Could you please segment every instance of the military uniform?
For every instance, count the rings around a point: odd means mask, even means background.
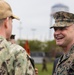
[[[3,0],[0,0],[0,30],[1,28],[0,32],[3,37],[0,36],[0,75],[34,75],[35,74],[34,69],[30,61],[29,57],[27,53],[21,46],[14,44],[9,43],[7,40],[9,40],[10,35],[12,30],[12,19],[16,19],[19,20],[19,18],[13,14],[12,10],[9,4]],[[10,27],[9,25],[10,23]]]
[[[74,75],[74,44],[73,44],[70,49],[68,53],[67,54],[63,54],[58,61],[57,65],[56,66],[55,71],[53,75]],[[55,20],[55,24],[49,28],[54,28],[58,27],[58,28],[62,27],[66,27],[71,25],[74,24],[74,14],[62,11],[58,11],[60,12],[56,12],[53,16]]]
[[[14,75],[13,72],[13,68],[15,68],[11,65],[13,65],[14,56],[10,54],[9,49],[10,51],[10,46],[8,45],[10,45],[6,40],[5,38],[4,40],[4,38],[0,36],[0,75],[10,75],[9,72],[13,73],[11,74]],[[11,60],[11,58],[12,58],[12,59]]]
[[[11,49],[10,50],[10,54],[14,54],[13,55],[15,58],[14,63],[15,67],[14,65],[15,71],[15,75],[35,75],[35,71],[33,66],[30,60],[30,56],[27,54],[26,50],[23,50],[25,49],[20,46],[15,44],[10,44]]]
[[[66,54],[62,55],[58,61],[57,65],[56,66],[55,73],[52,75],[74,75],[74,45],[73,45],[70,50],[71,51]]]
[[[31,63],[28,55],[24,49],[20,46],[15,44],[11,44],[4,39],[4,38],[0,36],[0,75],[35,75],[35,72],[33,67]]]

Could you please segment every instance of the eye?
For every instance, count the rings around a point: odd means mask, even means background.
[[[66,28],[67,27],[62,27],[58,29],[62,31],[65,30]]]
[[[58,28],[54,27],[54,31],[58,30]]]
[[[67,28],[65,27],[54,27],[54,31],[60,30],[61,31],[65,30]]]

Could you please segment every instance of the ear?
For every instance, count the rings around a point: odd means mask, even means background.
[[[8,17],[7,17],[4,22],[4,26],[7,30],[8,26]]]

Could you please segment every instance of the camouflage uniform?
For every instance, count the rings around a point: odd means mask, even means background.
[[[34,68],[33,68],[28,55],[24,49],[18,45],[14,44],[11,44],[4,39],[4,38],[0,36],[0,75],[35,75]]]
[[[70,49],[68,53],[67,54],[63,54],[58,61],[57,65],[56,66],[55,73],[52,75],[74,75],[74,44]],[[58,11],[60,12],[56,12],[53,16],[55,20],[55,24],[49,28],[63,27],[66,27],[71,25],[74,24],[74,14],[62,11]]]
[[[13,65],[13,62],[12,61],[14,60],[14,57],[12,58],[12,55],[10,55],[10,52],[9,52],[10,46],[9,46],[9,43],[4,38],[0,36],[0,75],[8,75],[8,72],[10,72],[10,71],[13,72],[13,69],[14,67],[10,65]],[[11,59],[12,58],[12,59]],[[9,63],[9,64],[8,64]]]
[[[56,67],[55,72],[53,75],[74,75],[74,45],[73,45],[70,50],[70,52],[61,56],[58,62]]]
[[[28,55],[24,49],[18,45],[14,44],[10,44],[7,40],[0,36],[0,75],[34,75],[35,74],[34,69],[35,68],[33,68]],[[12,19],[16,19],[19,20],[19,18],[13,14],[12,10],[10,6],[7,2],[4,1],[6,0],[0,0],[0,23],[1,27],[0,28],[3,28],[3,30],[1,34],[0,35],[4,36],[5,35],[8,40],[10,34],[12,30],[11,31],[7,28],[3,27],[6,25],[6,26],[10,24],[11,29],[12,28],[11,23],[12,23]],[[10,19],[10,23],[8,24],[7,24],[9,21]],[[8,31],[10,31],[9,35],[8,32]],[[1,33],[1,29],[0,31]],[[9,20],[6,20],[7,19]],[[5,30],[6,29],[8,30]]]
[[[27,53],[24,49],[25,48],[23,48],[20,46],[15,44],[11,44],[10,46],[11,48],[10,53],[14,55],[12,56],[15,56],[15,63],[14,61],[15,67],[15,75],[35,75],[35,72],[33,67],[31,63],[29,58],[30,58]]]

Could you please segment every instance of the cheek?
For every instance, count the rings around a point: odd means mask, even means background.
[[[10,28],[9,28],[11,32],[12,30],[12,23],[10,23]]]
[[[69,31],[71,32],[67,32],[67,36],[74,37],[74,31]]]
[[[55,32],[53,35],[55,39]]]
[[[12,32],[12,24],[10,29],[11,29]]]
[[[10,29],[10,35],[12,32],[12,26]]]

